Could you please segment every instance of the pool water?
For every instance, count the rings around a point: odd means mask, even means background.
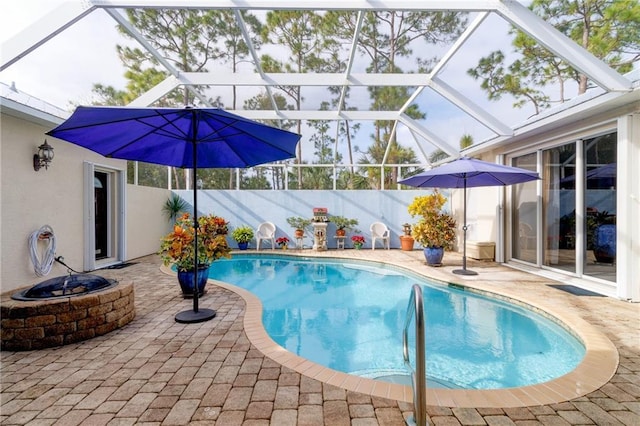
[[[428,386],[473,389],[509,388],[545,382],[574,370],[586,352],[580,342],[562,327],[542,315],[515,305],[448,286],[428,282],[423,278],[401,269],[376,263],[280,256],[235,255],[232,259],[216,261],[210,269],[209,277],[244,288],[257,296],[263,304],[263,321],[266,331],[274,341],[291,352],[324,366],[346,373],[402,383],[407,374],[402,357],[402,333],[412,283],[422,285],[426,317],[425,331]]]

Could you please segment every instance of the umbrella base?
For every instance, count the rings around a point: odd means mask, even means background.
[[[478,273],[474,271],[470,270],[466,269],[459,269],[451,271],[455,274],[471,276],[476,275],[478,275]]]
[[[207,321],[215,317],[217,313],[213,310],[209,309],[199,309],[197,312],[193,310],[183,311],[178,313],[175,317],[175,321],[179,323],[197,323]]]

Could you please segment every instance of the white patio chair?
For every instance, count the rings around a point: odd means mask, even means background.
[[[372,250],[376,250],[375,249],[376,240],[378,239],[382,240],[383,247],[386,247],[386,249],[390,249],[390,232],[388,228],[384,223],[380,222],[373,222],[370,227],[372,246]]]
[[[532,227],[527,223],[521,222],[519,225],[519,240],[521,249],[525,249],[535,248],[536,242],[536,236],[534,232]]]
[[[276,227],[273,223],[269,222],[262,222],[258,227],[256,233],[256,237],[257,245],[256,250],[258,251],[260,250],[262,241],[271,241],[272,250],[276,249],[275,248],[275,237]]]

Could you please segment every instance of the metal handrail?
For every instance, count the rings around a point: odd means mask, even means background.
[[[413,393],[414,413],[413,424],[420,426],[427,426],[426,403],[426,384],[425,327],[424,308],[422,290],[418,284],[413,284],[408,306],[403,333],[403,352],[404,364],[411,373]],[[415,352],[416,368],[414,370],[410,363],[408,337],[408,328],[415,313]]]

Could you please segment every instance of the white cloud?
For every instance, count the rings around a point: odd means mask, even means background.
[[[89,15],[44,44],[0,73],[0,81],[10,85],[13,81],[18,89],[58,106],[65,108],[70,101],[79,102],[89,99],[93,83],[98,82],[123,87],[124,81],[123,74],[124,70],[116,54],[115,45],[121,39],[115,28],[115,22],[101,10],[96,10]],[[52,10],[63,1],[57,0],[48,1],[29,0],[20,2],[3,3],[2,23],[0,31],[0,39],[3,43]]]

